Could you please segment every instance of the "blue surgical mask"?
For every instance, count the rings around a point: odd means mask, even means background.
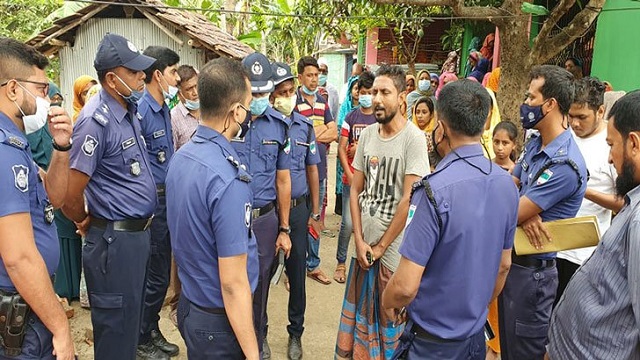
[[[250,104],[250,109],[251,115],[256,116],[262,115],[266,110],[269,105],[269,97],[267,96],[266,96],[258,98],[254,97],[253,98]]]
[[[122,97],[126,102],[132,105],[137,105],[138,101],[140,100],[144,93],[143,91],[136,91],[130,88],[119,76],[114,73],[114,74],[119,81],[130,91],[130,95],[126,96],[120,93],[116,90],[116,93]]]
[[[312,91],[305,86],[306,85],[302,85],[302,90],[305,94],[310,95],[314,95],[316,94],[318,90],[317,88],[313,91]]]
[[[371,108],[372,104],[372,95],[360,95],[359,98],[359,105],[364,108],[368,109]]]
[[[185,98],[184,105],[186,109],[193,111],[197,110],[200,108],[200,104],[199,100],[194,101],[186,99]]]
[[[166,100],[170,100],[174,98],[178,93],[179,89],[177,87],[169,85],[164,76],[163,74],[162,77],[164,81],[167,86],[167,91],[166,91],[161,87],[162,92],[164,97]]]
[[[431,86],[430,80],[419,80],[418,85],[418,89],[423,92],[426,92],[430,90]]]
[[[520,107],[520,120],[524,129],[531,129],[535,127],[547,114],[543,114],[542,109],[543,104],[536,106],[531,106],[523,103]]]
[[[326,85],[328,76],[325,74],[320,74],[318,78],[318,83],[320,86],[324,86]]]

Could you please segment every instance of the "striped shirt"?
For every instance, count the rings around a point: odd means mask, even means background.
[[[195,132],[200,121],[192,115],[182,102],[179,102],[171,111],[171,121],[173,133],[173,140],[176,151],[183,145],[187,143]]]
[[[594,253],[577,271],[569,283],[552,316],[549,332],[548,352],[551,359],[640,359],[640,185],[625,195],[626,205],[613,220],[611,226],[602,238]]]

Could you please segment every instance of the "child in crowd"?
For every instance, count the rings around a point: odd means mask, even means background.
[[[495,155],[494,162],[507,171],[511,172],[515,166],[516,154],[516,141],[518,134],[517,126],[509,121],[502,121],[495,126],[493,133],[493,148]]]

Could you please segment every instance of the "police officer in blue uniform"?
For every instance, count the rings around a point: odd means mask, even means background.
[[[143,71],[154,63],[155,59],[141,54],[131,42],[117,34],[107,34],[100,42],[94,64],[103,89],[86,104],[75,125],[73,139],[77,144],[71,150],[69,185],[63,212],[77,223],[80,231],[85,233],[85,244],[83,248],[83,266],[91,306],[95,359],[135,359],[144,299],[147,264],[150,251],[150,225],[157,202],[156,189],[140,126],[141,117],[137,111],[137,103],[143,92],[145,75]]]
[[[258,286],[254,295],[254,317],[259,344],[262,352],[263,340],[266,345],[267,323],[267,303],[271,271],[278,249],[283,249],[287,255],[291,249],[289,215],[291,197],[290,158],[291,146],[287,132],[289,125],[289,119],[269,106],[269,95],[274,88],[270,61],[263,54],[253,53],[244,58],[242,63],[250,78],[252,97],[249,113],[243,127],[247,129],[246,136],[233,138],[232,145],[238,154],[240,162],[246,165],[253,180],[250,185],[253,192],[253,223],[258,245],[260,272]],[[267,344],[264,348],[263,358],[270,359],[270,350]]]
[[[499,299],[499,326],[502,359],[542,359],[546,351],[547,335],[551,312],[558,284],[558,276],[555,262],[556,252],[544,252],[548,234],[542,222],[571,218],[575,217],[581,205],[587,184],[587,168],[579,149],[568,129],[568,113],[573,100],[574,87],[572,74],[558,66],[544,65],[533,68],[530,74],[530,82],[526,98],[520,109],[521,121],[524,129],[537,129],[540,135],[533,135],[525,145],[524,151],[512,172],[520,188],[518,223],[528,236],[532,245],[540,250],[540,254],[521,256],[513,254],[511,268],[503,291]]]
[[[294,85],[294,77],[289,66],[283,63],[277,62],[272,64],[273,79],[275,87],[274,91],[270,96],[270,101],[274,109],[289,118],[291,124],[288,132],[291,143],[291,199],[289,219],[291,230],[290,238],[292,243],[291,254],[285,262],[290,285],[290,291],[288,305],[289,324],[287,328],[289,335],[288,349],[287,354],[289,359],[294,360],[300,359],[303,354],[301,342],[306,304],[305,278],[308,225],[312,225],[316,232],[320,233],[319,185],[317,164],[321,163],[316,144],[313,122],[309,119],[293,111],[296,104],[296,89]]]
[[[158,324],[159,316],[169,284],[171,268],[171,249],[169,233],[166,220],[165,183],[166,172],[174,151],[170,112],[167,102],[177,95],[177,83],[180,79],[177,73],[179,58],[178,54],[166,47],[152,46],[145,49],[143,54],[157,60],[145,70],[145,91],[138,104],[138,112],[141,117],[140,123],[145,142],[152,174],[156,185],[158,203],[150,229],[151,235],[151,252],[148,266],[145,299],[137,356],[141,359],[166,359],[179,353],[179,347],[168,342],[160,331]]]
[[[62,108],[55,107],[48,110],[49,126],[54,148],[48,173],[43,172],[35,165],[24,132],[23,117],[37,113],[37,98],[47,99],[48,80],[44,70],[48,64],[48,60],[31,47],[9,38],[0,38],[0,190],[0,257],[0,317],[2,321],[0,332],[3,342],[0,348],[0,357],[16,359],[74,359],[74,346],[67,318],[54,293],[51,278],[58,265],[60,252],[53,210],[63,203],[67,185],[69,169],[69,157],[68,152],[71,148],[71,121]]]
[[[489,304],[501,291],[511,262],[511,252],[517,220],[518,192],[509,174],[483,156],[481,137],[491,105],[489,94],[480,84],[461,79],[444,88],[437,104],[438,124],[434,134],[435,150],[444,156],[434,172],[415,184],[412,190],[412,198],[403,240],[399,250],[402,256],[398,267],[383,293],[382,304],[385,308],[400,309],[406,306],[409,320],[393,358],[426,359],[461,359],[484,360],[486,355],[484,330]]]
[[[179,330],[186,343],[189,359],[243,359],[258,360],[259,352],[252,316],[252,293],[256,288],[258,280],[258,258],[256,241],[252,231],[252,192],[249,183],[253,180],[228,140],[240,134],[241,124],[246,118],[251,97],[248,78],[239,62],[220,57],[210,62],[200,72],[198,82],[198,94],[201,101],[201,122],[190,142],[181,147],[170,164],[166,179],[167,195],[167,219],[172,238],[172,247],[182,287],[177,313]]]

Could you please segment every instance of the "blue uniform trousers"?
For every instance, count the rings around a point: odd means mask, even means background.
[[[151,330],[158,330],[159,314],[165,299],[170,280],[171,268],[171,250],[170,237],[167,223],[165,197],[163,196],[158,198],[158,205],[150,229],[151,237],[150,241],[151,249],[147,272],[147,276],[143,315],[142,319],[139,344],[147,344],[151,339]]]
[[[53,349],[52,340],[52,334],[45,326],[35,314],[36,313],[31,312],[25,332],[21,354],[16,357],[9,357],[5,355],[4,349],[0,348],[0,359],[5,360],[24,360],[39,359],[54,360],[55,358],[52,354]]]
[[[499,321],[501,356],[503,360],[533,360],[543,359],[546,349],[548,328],[553,304],[558,284],[558,276],[556,267],[536,268],[529,268],[516,264],[512,264],[504,289],[499,298]]]
[[[113,223],[109,223],[106,230],[91,226],[86,236],[83,251],[83,266],[91,307],[91,316],[94,338],[94,354],[96,360],[135,360],[139,336],[144,299],[147,266],[150,250],[150,234],[149,230],[135,232],[113,231]]]
[[[308,228],[308,222],[310,213],[308,200],[290,210],[289,222],[291,229],[290,239],[292,243],[292,247],[289,258],[285,260],[286,269],[289,280],[290,288],[288,306],[288,312],[289,324],[286,329],[291,336],[301,337],[304,330],[304,317],[306,306],[306,290],[305,286],[306,278],[306,259]]]
[[[445,340],[434,337],[427,337],[416,335],[412,328],[413,322],[409,321],[400,339],[400,343],[392,358],[394,360],[439,360],[443,359],[452,360],[484,360],[486,356],[485,339],[483,330],[472,336],[464,340]]]
[[[218,309],[221,313],[213,313],[197,306],[189,301],[183,294],[179,300],[177,309],[178,327],[181,335],[185,341],[187,349],[187,356],[189,360],[203,360],[218,359],[241,360],[245,359],[243,352],[228,320],[222,309]]]
[[[278,234],[278,227],[279,223],[275,208],[267,213],[253,220],[252,228],[257,241],[259,262],[259,276],[258,283],[253,298],[253,313],[256,333],[259,347],[261,352],[264,338],[266,337],[268,319],[267,314],[267,307],[268,295],[273,264],[276,257],[275,248],[275,244]]]

